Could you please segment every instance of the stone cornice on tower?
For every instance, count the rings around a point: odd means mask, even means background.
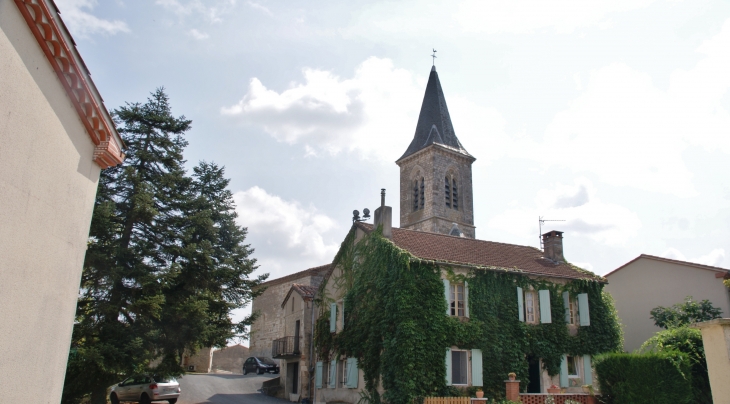
[[[434,66],[431,70],[425,92],[414,137],[406,151],[398,160],[399,161],[427,147],[432,144],[438,144],[444,146],[464,155],[470,156],[456,136],[445,99],[438,75]]]
[[[103,169],[120,164],[125,156],[122,150],[124,145],[104,104],[75,46],[73,39],[60,18],[58,11],[53,4],[53,11],[46,0],[15,0],[15,3],[59,79],[92,141],[95,145],[92,160]]]

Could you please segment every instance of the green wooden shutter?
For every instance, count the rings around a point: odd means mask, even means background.
[[[357,364],[357,358],[347,358],[347,388],[357,388],[358,384],[359,374]]]
[[[523,297],[524,299],[523,291],[521,287],[517,287],[517,291],[518,311],[518,317],[520,322],[524,322],[524,308]]]
[[[566,323],[570,323],[570,296],[569,292],[565,291],[564,293],[563,291],[563,297],[565,313],[565,321]]]
[[[552,323],[551,317],[550,294],[549,290],[539,290],[540,314],[540,323]]]
[[[590,324],[589,307],[587,294],[583,293],[584,294],[578,294],[579,317],[581,326],[589,326]]]
[[[337,361],[333,359],[330,363],[330,368],[329,387],[331,388],[335,388],[336,386],[336,375]]]
[[[562,358],[560,370],[560,387],[564,387],[567,388],[568,386],[568,371],[567,356],[563,354]]]
[[[446,385],[448,386],[452,385],[451,364],[452,360],[451,355],[451,348],[447,348],[445,357],[446,373]]]
[[[316,388],[322,388],[323,365],[323,364],[320,360],[319,362],[316,362],[316,366],[315,381]]]
[[[588,385],[592,385],[593,381],[592,380],[592,375],[591,356],[589,355],[584,355],[583,358],[583,362],[584,380],[583,384]]]
[[[483,375],[482,354],[481,350],[477,349],[471,349],[472,374],[472,386],[476,386],[479,387],[483,386]]]
[[[449,316],[450,314],[450,283],[448,279],[443,279],[444,288],[445,292],[446,308],[446,315]]]
[[[470,317],[469,310],[469,291],[468,284],[465,280],[464,285],[464,299],[465,311],[465,315],[467,318]]]
[[[330,332],[336,332],[336,328],[337,310],[337,304],[335,303],[331,303],[330,306]]]

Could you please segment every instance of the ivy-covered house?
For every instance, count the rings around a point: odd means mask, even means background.
[[[414,138],[404,155],[396,162],[400,168],[400,228],[392,227],[392,209],[385,205],[384,192],[373,224],[354,222],[318,292],[315,331],[315,403],[345,402],[354,404],[363,398],[371,402],[408,403],[419,397],[464,394],[482,387],[487,398],[504,397],[504,380],[514,371],[526,392],[544,392],[554,384],[579,393],[582,385],[595,383],[591,357],[621,348],[621,330],[609,295],[604,292],[605,279],[568,263],[563,256],[563,233],[554,230],[543,235],[544,249],[475,239],[470,165],[475,161],[456,138],[437,73],[433,67],[428,82]]]

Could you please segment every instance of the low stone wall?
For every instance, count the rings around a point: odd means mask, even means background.
[[[548,396],[552,396],[555,404],[564,404],[568,399],[583,404],[598,404],[596,397],[589,394],[556,394],[524,393],[519,394],[520,400],[523,404],[545,404]]]

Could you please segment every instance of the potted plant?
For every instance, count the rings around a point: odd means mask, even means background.
[[[557,386],[553,384],[547,390],[548,394],[557,394],[561,393],[561,389]]]
[[[508,378],[510,381],[514,381],[516,377],[516,374],[514,372],[510,372],[509,374],[508,372]]]
[[[594,395],[593,386],[591,385],[582,385],[582,389],[584,393],[592,395]]]
[[[476,394],[476,398],[482,398],[484,397],[484,393],[482,389],[480,388],[478,388],[475,393]]]

